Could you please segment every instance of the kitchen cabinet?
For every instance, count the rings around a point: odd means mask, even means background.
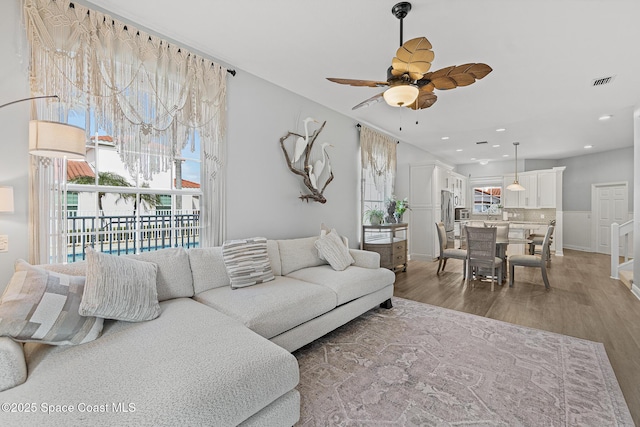
[[[504,196],[502,200],[504,208],[524,208],[528,209],[545,208],[556,208],[556,178],[557,174],[555,170],[543,170],[539,171],[525,172],[517,175],[519,182],[526,190],[518,192],[505,189],[514,181],[514,175],[505,175],[503,179]]]
[[[513,183],[516,175],[505,175],[503,178],[503,191],[501,199],[501,204],[502,202],[504,208],[507,209],[520,208],[519,197],[520,192],[508,190],[507,187]]]
[[[410,165],[410,183],[409,200],[411,208],[410,217],[410,226],[408,232],[410,236],[408,240],[410,244],[409,251],[411,259],[431,261],[439,256],[439,241],[436,232],[435,223],[442,220],[441,200],[441,190],[456,192],[456,183],[455,179],[457,174],[452,171],[453,167],[438,161],[431,163]],[[460,194],[467,190],[460,188]],[[462,185],[462,181],[457,184]]]
[[[537,182],[538,184],[537,172],[528,172],[519,174],[519,182],[526,190],[519,192],[519,207],[522,208],[529,208],[529,209],[538,207],[538,199]]]
[[[552,170],[553,171],[541,171],[537,173],[538,208],[556,208],[556,172]]]

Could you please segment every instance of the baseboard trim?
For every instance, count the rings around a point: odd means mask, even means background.
[[[640,288],[634,284],[633,283],[631,290],[631,291],[640,301]]]
[[[592,252],[592,250],[593,249],[584,247],[568,245],[564,244],[564,249],[567,249],[580,251],[585,252]]]

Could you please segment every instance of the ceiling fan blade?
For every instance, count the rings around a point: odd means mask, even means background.
[[[425,90],[424,87],[420,90],[418,97],[415,102],[407,107],[415,110],[428,108],[434,104],[437,100],[437,96],[433,92],[429,90]]]
[[[412,80],[418,80],[429,70],[434,57],[434,53],[431,49],[433,45],[424,37],[419,37],[406,42],[397,50],[396,55],[392,61],[392,75],[397,76],[401,76],[404,74],[408,74]]]
[[[422,80],[430,80],[437,90],[447,90],[455,88],[459,86],[467,86],[484,77],[492,71],[491,67],[485,64],[479,63],[471,63],[458,66],[452,66],[441,69],[434,72],[425,74]]]
[[[379,102],[383,100],[383,96],[384,92],[382,92],[358,104],[351,109],[354,110],[361,108],[370,106]]]
[[[388,86],[388,82],[384,81],[360,80],[356,79],[351,79],[331,78],[327,78],[327,80],[337,83],[347,85],[355,86],[374,87],[383,87]]]

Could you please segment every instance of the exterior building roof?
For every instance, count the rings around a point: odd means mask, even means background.
[[[95,173],[87,161],[67,161],[67,182],[78,177],[83,176],[95,177]]]

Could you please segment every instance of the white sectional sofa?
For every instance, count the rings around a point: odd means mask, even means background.
[[[102,336],[94,341],[74,346],[55,346],[31,342],[23,345],[5,337],[0,338],[0,382],[1,426],[40,425],[46,426],[101,425],[132,425],[291,426],[299,419],[300,400],[296,388],[299,378],[297,362],[292,352],[380,304],[389,308],[396,274],[379,266],[379,254],[351,249],[355,263],[343,271],[335,271],[320,258],[314,244],[317,237],[267,241],[267,249],[275,280],[239,289],[231,289],[220,247],[184,250],[180,247],[130,256],[158,264],[157,289],[162,313],[157,319],[141,322],[105,321]],[[46,266],[50,270],[70,275],[85,275],[86,264],[82,263]]]

